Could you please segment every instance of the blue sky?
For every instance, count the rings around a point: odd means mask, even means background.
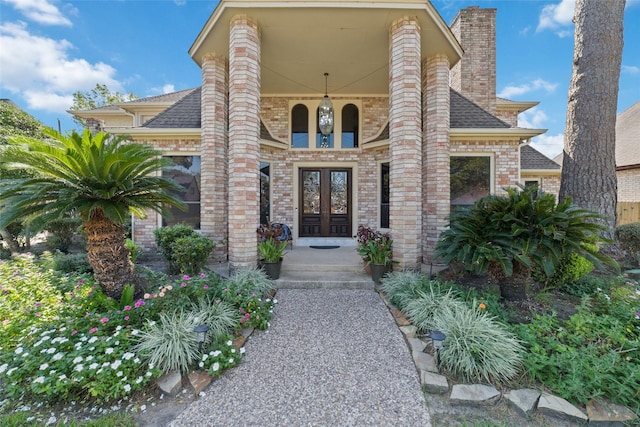
[[[64,131],[76,127],[66,111],[72,105],[72,92],[90,90],[98,83],[107,85],[110,89],[145,97],[195,87],[201,84],[200,70],[186,53],[218,2],[209,0],[124,0],[120,1],[0,0],[0,98],[8,98],[48,126],[56,127],[59,118]],[[562,151],[568,88],[571,72],[573,49],[573,23],[574,0],[433,0],[433,4],[448,24],[460,8],[474,5],[497,8],[497,95],[519,101],[537,101],[541,104],[520,116],[520,126],[549,129],[546,134],[535,139],[531,145],[551,157]],[[640,100],[640,0],[627,0],[624,27],[624,46],[618,107],[619,113]]]

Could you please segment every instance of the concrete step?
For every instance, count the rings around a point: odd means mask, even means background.
[[[275,287],[279,289],[374,289],[374,283],[370,276],[360,269],[360,272],[344,271],[282,271],[279,279],[274,282]]]

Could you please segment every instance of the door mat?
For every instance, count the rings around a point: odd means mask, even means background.
[[[325,245],[327,246],[310,246],[310,248],[317,249],[336,249],[341,247],[339,246]]]

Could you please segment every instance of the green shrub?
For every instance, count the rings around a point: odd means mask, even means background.
[[[92,268],[88,261],[87,254],[85,253],[78,253],[68,254],[60,252],[57,252],[52,255],[51,262],[51,268],[62,273],[85,273],[92,272]],[[46,260],[46,255],[43,255]]]
[[[206,237],[200,236],[189,236],[176,239],[171,245],[172,256],[172,261],[177,265],[180,273],[184,274],[193,275],[199,273],[207,263],[209,257],[215,246],[215,242]]]
[[[450,290],[444,293],[438,288],[431,287],[429,290],[421,290],[416,292],[416,298],[408,302],[403,310],[411,321],[421,332],[425,333],[429,331],[440,329],[433,324],[435,318],[440,310],[465,310],[469,308],[459,299],[454,296]]]
[[[430,292],[441,291],[441,282],[429,280],[426,276],[414,272],[404,271],[402,272],[393,272],[386,275],[382,282],[382,289],[386,294],[392,304],[396,305],[400,310],[404,310],[407,304],[418,297],[422,291],[426,291]]]
[[[218,341],[231,333],[232,331],[239,323],[240,318],[239,311],[231,305],[223,301],[218,300],[214,301],[207,297],[199,298],[197,303],[192,303],[192,311],[197,314],[197,320],[198,324],[206,324],[209,328],[207,335],[207,343]]]
[[[496,321],[479,308],[471,309],[464,305],[446,304],[434,311],[432,321],[433,329],[443,331],[446,335],[444,345],[439,354],[442,368],[451,373],[462,381],[504,383],[513,378],[521,370],[523,348],[518,339],[504,326]]]
[[[177,274],[181,271],[179,267],[175,262],[173,256],[173,245],[177,239],[184,237],[199,237],[198,233],[191,227],[181,224],[173,226],[159,228],[154,231],[154,237],[159,251],[167,261],[169,274]]]
[[[144,248],[140,245],[135,244],[129,237],[125,241],[125,246],[129,249],[130,255],[130,259],[133,264],[135,264],[139,256],[142,252]]]
[[[615,235],[620,244],[621,248],[627,252],[632,262],[636,263],[636,265],[640,265],[640,221],[635,223],[632,223],[618,226],[615,231]]]
[[[199,324],[197,314],[180,310],[173,313],[160,313],[159,321],[149,321],[144,330],[140,332],[134,351],[139,354],[151,365],[163,372],[178,370],[183,373],[187,372],[199,355],[199,347],[194,328]]]
[[[615,293],[611,296],[603,297],[598,301],[586,297],[576,313],[568,321],[561,321],[554,315],[536,316],[530,324],[521,324],[516,327],[516,332],[522,340],[527,350],[524,356],[524,365],[531,379],[540,383],[554,393],[575,403],[585,404],[594,396],[604,396],[609,400],[629,407],[640,414],[640,401],[637,394],[640,389],[640,347],[640,318],[633,313],[633,305],[620,306]],[[624,298],[630,298],[634,290],[630,290]]]
[[[233,273],[226,283],[228,287],[235,290],[245,289],[249,292],[257,295],[263,299],[273,292],[274,288],[273,283],[262,269],[254,268],[245,269],[239,270]]]
[[[556,289],[565,289],[574,284],[587,275],[594,269],[594,265],[590,261],[579,255],[574,253],[563,256],[556,267],[552,276],[548,276],[544,274],[539,267],[534,268],[532,272],[532,278],[540,283],[544,284],[545,288]]]
[[[48,232],[46,243],[47,248],[52,251],[58,250],[67,253],[72,243],[72,240],[78,228],[82,223],[81,218],[69,217],[59,219],[53,220],[46,224],[45,228]]]
[[[571,203],[569,198],[557,204],[553,195],[543,193],[533,186],[520,189],[508,188],[506,196],[487,195],[475,203],[471,208],[454,212],[450,218],[450,227],[441,234],[437,243],[435,255],[448,263],[455,261],[465,264],[466,268],[477,273],[489,273],[500,285],[504,298],[523,299],[531,268],[538,267],[546,276],[551,276],[564,255],[574,253],[582,256],[599,267],[605,264],[617,266],[613,259],[600,252],[592,251],[586,243],[595,244],[606,241],[598,233],[605,228],[592,220],[602,218],[597,212],[579,208]]]

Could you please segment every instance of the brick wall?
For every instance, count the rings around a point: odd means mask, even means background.
[[[631,169],[619,171],[617,172],[618,188],[618,202],[640,202],[640,168],[635,169]]]
[[[519,153],[519,141],[495,141],[490,140],[486,141],[451,141],[451,154],[463,153],[484,154],[493,155],[494,167],[494,184],[493,188],[494,194],[505,194],[503,187],[515,187],[521,182],[520,178]]]
[[[506,111],[502,110],[502,111],[499,110],[495,112],[495,116],[508,124],[513,127],[517,127],[517,123],[518,113],[517,111]]]
[[[496,112],[496,9],[481,9],[477,6],[471,6],[459,11],[450,26],[452,32],[456,37],[464,50],[463,58],[451,69],[451,87],[473,101],[491,113]]]

